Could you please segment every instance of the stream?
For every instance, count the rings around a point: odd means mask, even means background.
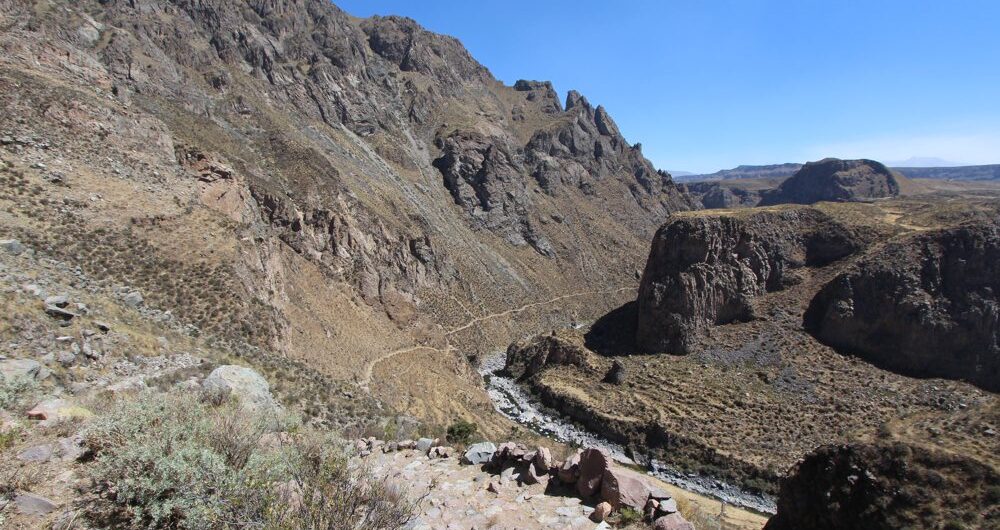
[[[544,436],[562,443],[574,444],[581,447],[594,447],[606,449],[618,462],[635,465],[635,461],[627,457],[624,448],[561,417],[559,413],[542,405],[534,396],[511,378],[498,375],[504,367],[506,358],[505,352],[500,351],[484,359],[480,365],[479,372],[487,382],[486,389],[496,410],[508,418]],[[675,486],[720,500],[728,504],[770,515],[777,511],[773,498],[747,492],[733,485],[725,483],[710,477],[680,473],[655,460],[645,464],[647,473]]]

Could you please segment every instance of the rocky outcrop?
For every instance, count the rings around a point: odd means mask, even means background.
[[[843,160],[832,158],[827,158],[816,162],[807,163],[791,177],[784,181],[779,187],[764,194],[760,202],[760,205],[791,204],[810,204],[822,201],[842,202],[865,201],[898,196],[900,192],[900,182],[904,178],[878,162],[870,160]]]
[[[513,343],[508,347],[505,367],[505,371],[512,377],[516,379],[526,379],[539,373],[548,366],[559,365],[572,365],[589,369],[590,365],[588,358],[590,354],[582,345],[554,333],[549,335],[538,335],[526,340]]]
[[[899,443],[887,445],[845,445],[821,447],[801,461],[782,482],[777,514],[768,521],[765,530],[838,530],[850,528],[875,530],[907,528],[987,528],[1000,514],[995,495],[1000,476],[994,468],[968,458]]]
[[[826,285],[812,300],[804,317],[804,327],[820,340],[834,347],[860,356],[880,366],[908,375],[962,379],[993,391],[1000,390],[1000,237],[1000,221],[994,220],[916,234],[890,243]]]
[[[476,228],[493,230],[516,246],[530,244],[543,255],[554,256],[552,246],[534,227],[529,217],[529,199],[523,175],[525,171],[518,153],[501,138],[488,138],[475,132],[456,132],[441,141],[442,156],[435,160],[434,164],[443,176],[445,186],[451,194],[454,200],[470,217]]]
[[[638,292],[636,341],[639,348],[652,352],[687,353],[695,337],[709,326],[748,321],[756,318],[754,299],[767,292],[780,290],[799,281],[794,269],[825,265],[856,252],[866,244],[859,234],[817,210],[805,208],[783,210],[755,212],[738,215],[703,216],[698,217],[678,216],[662,226],[655,236]]]

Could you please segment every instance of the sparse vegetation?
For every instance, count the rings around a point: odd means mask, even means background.
[[[456,419],[447,429],[447,433],[446,438],[449,443],[458,444],[466,445],[470,443],[478,428],[476,424],[460,419]]]
[[[194,396],[168,394],[115,403],[86,429],[88,444],[96,459],[85,469],[97,487],[93,498],[87,500],[88,516],[93,524],[121,528],[320,528],[325,529],[356,528],[360,521],[365,528],[395,528],[409,521],[413,507],[402,493],[374,478],[366,469],[350,465],[338,441],[327,434],[309,431],[288,435],[288,443],[280,443],[278,435],[269,436],[267,426],[272,419],[240,408],[231,402],[217,407],[198,401]]]

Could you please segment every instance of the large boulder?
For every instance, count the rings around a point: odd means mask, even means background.
[[[463,456],[463,462],[467,464],[476,465],[481,465],[489,463],[497,449],[493,443],[489,442],[482,442],[471,445],[466,451]]]
[[[769,205],[789,203],[802,204],[810,204],[822,201],[864,201],[899,196],[901,189],[902,175],[895,173],[879,162],[868,160],[844,160],[829,158],[814,162],[807,163],[791,177],[785,180],[777,189],[764,193],[759,205]]]
[[[1000,391],[1000,219],[989,222],[979,221],[956,227],[920,233],[892,241],[825,285],[811,302],[804,316],[803,327],[821,341],[847,353],[855,354],[879,366],[908,375],[962,379],[992,391]]]
[[[865,246],[866,238],[817,209],[799,207],[773,211],[746,211],[720,215],[678,216],[668,221],[656,232],[640,284],[637,301],[636,345],[643,351],[687,354],[699,336],[712,326],[754,320],[757,316],[756,299],[766,293],[784,289],[800,280],[794,272],[798,268],[824,265],[853,254]]]
[[[236,365],[224,365],[213,370],[203,382],[202,386],[205,393],[214,397],[232,396],[245,406],[257,409],[276,409],[280,407],[270,391],[269,385],[266,379],[253,369]]]
[[[624,506],[637,510],[642,510],[649,499],[651,490],[644,475],[619,466],[612,466],[604,471],[601,481],[601,499],[610,503],[616,510]]]
[[[593,496],[601,490],[601,483],[605,474],[609,469],[612,463],[611,455],[605,449],[591,448],[587,448],[580,454],[579,471],[579,477],[576,483],[578,493],[584,498],[588,498]]]

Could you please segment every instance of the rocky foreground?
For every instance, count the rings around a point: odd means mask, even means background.
[[[452,529],[479,528],[571,528],[575,529],[612,528],[608,523],[627,524],[645,520],[658,530],[693,530],[694,526],[681,515],[678,503],[659,481],[615,463],[606,451],[598,449],[575,450],[564,460],[554,458],[548,447],[529,448],[522,444],[507,442],[497,446],[489,442],[475,443],[460,455],[453,447],[436,445],[441,441],[428,438],[391,442],[369,438],[355,442],[357,449],[379,475],[408,486],[412,495],[423,497],[419,518],[410,525],[417,529],[446,528]]]

